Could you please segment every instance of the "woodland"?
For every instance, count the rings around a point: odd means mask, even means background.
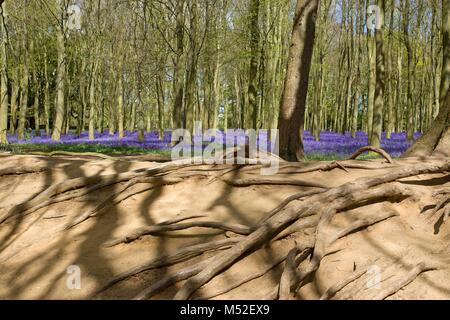
[[[450,43],[450,0],[0,0],[0,299],[267,299],[272,300],[327,299],[450,299]],[[277,147],[252,153],[250,141],[243,146],[227,145],[225,140],[213,140],[224,153],[216,153],[216,160],[231,159],[213,163],[202,157],[173,158],[174,147],[194,142],[198,125],[224,135],[249,130],[256,132],[258,147],[264,139]],[[264,175],[269,161],[278,165],[275,174]],[[191,134],[179,139],[173,136],[182,129]]]

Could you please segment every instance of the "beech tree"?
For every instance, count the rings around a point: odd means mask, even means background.
[[[318,11],[319,0],[298,0],[296,7],[287,67],[283,93],[281,101],[279,122],[280,138],[280,156],[284,159],[290,161],[301,161],[304,156],[304,151],[302,138],[303,134],[305,109],[309,77],[315,34],[317,9]]]
[[[439,113],[431,125],[428,131],[412,145],[412,147],[403,155],[404,157],[421,156],[450,156],[450,70],[450,0],[442,0],[442,30],[443,52],[442,72],[440,90],[440,108]]]

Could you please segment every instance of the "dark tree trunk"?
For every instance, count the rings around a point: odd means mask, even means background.
[[[443,19],[442,23],[443,43],[443,69],[441,83],[441,90],[440,94],[441,100],[439,113],[426,133],[412,145],[410,149],[402,157],[420,157],[429,156],[450,157],[450,91],[449,87],[450,69],[450,16],[449,12],[450,6],[450,0],[444,0],[442,4],[442,13]]]
[[[280,136],[280,156],[284,159],[290,161],[301,161],[304,157],[304,151],[302,139],[303,133],[305,109],[309,76],[315,35],[316,16],[318,8],[319,0],[298,0],[297,3],[294,21],[286,75],[280,110],[279,124]]]
[[[448,89],[446,98],[441,106],[439,114],[432,124],[429,130],[411,146],[411,147],[402,157],[406,157],[439,156],[450,157],[450,90]]]

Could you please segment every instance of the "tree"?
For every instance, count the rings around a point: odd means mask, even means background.
[[[443,71],[441,81],[441,98],[444,94],[442,93],[445,92],[445,98],[441,100],[439,113],[429,129],[422,137],[417,140],[403,156],[404,157],[427,156],[450,156],[450,91],[449,87],[450,67],[450,0],[443,0],[442,13],[443,19],[442,23],[443,45],[443,50],[444,54],[443,59]]]
[[[7,45],[8,39],[5,18],[5,6],[2,1],[0,4],[0,18],[1,46],[0,50],[1,56],[1,71],[0,108],[0,144],[7,144],[8,142],[7,138],[8,114],[8,86],[7,63]]]
[[[316,18],[319,2],[319,0],[297,0],[293,27],[286,74],[280,109],[279,125],[280,137],[280,156],[284,159],[290,161],[301,161],[304,157],[304,149],[302,139],[303,133],[305,109],[309,77],[315,34]]]
[[[258,67],[259,45],[259,32],[258,28],[259,14],[259,0],[251,0],[250,17],[250,48],[251,46],[250,59],[249,82],[248,93],[249,111],[252,112],[252,128],[257,129],[258,115],[257,92],[257,79]]]
[[[177,0],[176,7],[176,27],[175,31],[176,45],[176,55],[174,63],[174,72],[173,95],[173,127],[174,129],[183,127],[182,113],[183,107],[184,85],[184,63],[185,57],[184,42],[185,14],[184,16],[185,4],[185,0]]]
[[[66,70],[66,49],[65,45],[66,27],[67,5],[66,0],[57,0],[59,16],[58,14],[57,40],[58,56],[57,79],[57,95],[56,114],[56,118],[54,124],[52,135],[52,140],[59,141],[62,132],[65,112],[65,92]]]
[[[442,104],[444,101],[450,86],[450,0],[442,0],[442,20],[443,54],[442,71],[441,75],[440,96],[440,103]]]
[[[376,51],[376,74],[375,97],[374,103],[373,124],[373,128],[371,134],[370,144],[376,147],[380,147],[381,141],[381,135],[383,127],[383,111],[384,99],[385,77],[385,67],[384,46],[383,42],[384,30],[385,2],[385,0],[377,0],[377,4],[379,9],[379,13],[377,19],[377,24],[375,33]]]

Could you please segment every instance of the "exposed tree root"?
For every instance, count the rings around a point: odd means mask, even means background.
[[[281,263],[286,260],[286,256],[277,256],[273,258],[270,264],[269,264],[259,272],[250,274],[241,279],[239,279],[228,286],[224,288],[220,288],[212,293],[207,295],[203,295],[193,300],[207,300],[222,295],[231,291],[251,281],[259,278],[265,275]]]
[[[346,163],[347,159],[342,161],[333,161],[329,163],[317,165],[310,167],[306,168],[302,168],[291,170],[284,170],[291,168],[297,168],[300,166],[297,164],[291,164],[284,166],[280,167],[280,173],[287,174],[298,174],[309,173],[317,171],[330,171],[336,169],[341,169],[348,173],[348,169],[372,170],[389,169],[393,168],[397,165],[391,164],[388,166],[385,165],[381,166],[377,166],[361,164],[350,163]]]
[[[153,259],[144,264],[138,266],[122,273],[116,276],[96,292],[96,295],[101,293],[113,286],[113,285],[130,277],[146,271],[162,267],[168,266],[185,261],[209,251],[212,250],[222,249],[230,246],[240,241],[242,237],[237,237],[235,238],[230,238],[204,243],[194,245],[183,248],[173,254],[162,256],[156,259]]]
[[[199,221],[197,222],[193,222],[176,224],[158,225],[147,226],[139,228],[133,231],[125,236],[111,241],[106,244],[108,246],[112,246],[123,243],[129,243],[134,241],[145,235],[159,234],[165,232],[172,231],[176,231],[183,230],[191,228],[208,228],[217,229],[225,231],[230,231],[237,234],[244,235],[248,235],[252,230],[248,227],[243,225],[235,224],[228,224],[211,221]]]
[[[358,220],[346,227],[330,235],[329,224],[333,216],[340,210],[349,206],[348,198],[341,198],[336,204],[332,204],[322,212],[316,231],[316,235],[314,249],[314,253],[309,265],[297,275],[297,287],[296,291],[299,290],[304,280],[318,269],[322,260],[328,253],[329,247],[337,240],[363,227],[369,226],[397,215],[397,213],[390,211],[381,213],[370,218]],[[356,203],[369,199],[376,199],[403,196],[406,197],[412,195],[409,189],[397,183],[393,183],[384,185],[371,190],[361,191],[355,198],[359,198]]]
[[[310,181],[294,179],[289,179],[283,178],[285,179],[257,178],[235,179],[228,179],[224,178],[223,181],[230,185],[238,187],[245,187],[255,185],[289,185],[309,187],[320,188],[326,189],[328,187],[319,183],[315,183]]]
[[[436,204],[432,211],[427,218],[428,221],[429,219],[431,224],[431,220],[436,214],[438,212],[442,209],[443,211],[443,221],[447,220],[450,214],[450,197],[446,195],[448,194],[446,189],[442,190],[439,190],[432,195],[435,197],[441,195],[445,195],[443,199]]]
[[[34,166],[23,165],[19,165],[19,166],[3,168],[0,169],[0,178],[1,176],[12,175],[16,175],[27,174],[44,172],[49,170],[48,166],[44,165],[38,165],[40,166],[32,165]]]
[[[441,189],[433,193],[433,197],[435,197],[439,195],[443,195],[450,194],[450,188],[444,188],[442,189]]]
[[[280,300],[290,300],[294,298],[293,289],[294,289],[293,284],[295,283],[295,279],[297,275],[297,268],[300,263],[309,255],[311,250],[313,247],[313,241],[307,244],[301,245],[296,244],[294,248],[290,251],[287,257],[283,272],[280,280],[278,296]],[[303,254],[299,259],[295,259],[299,253],[304,253],[305,249],[307,254]]]
[[[448,204],[444,207],[443,220],[444,222],[447,221],[450,215],[450,203]]]
[[[160,257],[118,275],[105,284],[96,294],[101,293],[120,282],[145,271],[168,266],[187,261],[209,251],[208,258],[192,264],[166,276],[154,283],[133,298],[138,299],[147,299],[181,281],[187,280],[176,294],[174,299],[190,299],[198,289],[245,257],[259,250],[269,243],[291,235],[297,237],[294,233],[303,232],[307,239],[300,242],[286,255],[288,247],[264,268],[256,273],[247,275],[207,295],[206,299],[216,297],[264,275],[285,261],[284,268],[279,284],[269,294],[270,298],[293,299],[297,292],[318,269],[324,257],[335,251],[330,250],[337,240],[364,228],[398,215],[395,211],[387,209],[371,217],[363,216],[336,231],[332,226],[332,220],[337,213],[345,214],[350,209],[378,201],[393,200],[403,200],[413,195],[412,189],[397,180],[424,174],[439,174],[450,170],[450,161],[439,161],[432,164],[417,164],[400,167],[392,165],[389,171],[373,177],[358,179],[333,188],[311,181],[279,177],[273,178],[254,178],[236,179],[225,175],[241,169],[242,165],[214,167],[215,174],[207,174],[200,168],[193,168],[205,164],[171,163],[149,169],[142,169],[121,174],[68,180],[52,186],[32,199],[13,208],[4,216],[0,218],[0,223],[11,217],[32,212],[51,204],[80,197],[105,187],[120,183],[110,195],[92,209],[77,217],[64,227],[71,228],[92,217],[98,215],[132,195],[167,184],[177,183],[194,174],[220,179],[233,186],[270,185],[291,185],[315,188],[308,191],[294,194],[264,215],[262,219],[252,226],[211,221],[184,221],[202,216],[181,217],[136,229],[124,236],[105,243],[107,247],[130,242],[147,235],[162,236],[167,232],[198,228],[210,228],[232,233],[230,238],[198,244],[181,249],[173,254]],[[420,263],[403,279],[377,296],[383,300],[411,282],[422,272],[436,269]],[[329,288],[320,298],[330,299],[345,287],[365,274],[367,270],[361,270]],[[295,173],[351,168],[347,164],[335,162],[310,168],[301,168]],[[445,198],[434,208],[433,214],[443,209],[445,220],[450,214],[450,205]],[[392,164],[392,160],[384,151],[367,147],[359,150],[352,156],[356,157],[364,151],[376,151]],[[437,191],[436,196],[449,194],[448,189]],[[309,262],[304,260],[311,255]]]
[[[328,300],[332,298],[334,296],[340,291],[344,288],[351,283],[355,281],[367,273],[367,269],[363,269],[359,271],[354,273],[353,273],[348,277],[337,283],[329,288],[324,292],[320,298],[320,300]]]
[[[122,161],[122,159],[115,157],[110,156],[105,154],[93,152],[73,152],[61,151],[43,152],[39,152],[35,151],[37,152],[29,152],[28,154],[32,155],[49,156],[47,157],[60,156],[72,156],[72,157],[76,156],[80,156],[85,157],[85,156],[101,158],[106,160],[117,161]]]
[[[387,162],[391,164],[393,163],[393,161],[390,155],[385,151],[383,149],[371,146],[367,146],[359,149],[348,158],[348,160],[356,159],[358,156],[367,151],[369,151],[377,153],[387,160]]]
[[[172,274],[167,275],[144,290],[134,297],[133,300],[142,300],[150,298],[156,294],[161,292],[177,282],[187,279],[197,274],[213,261],[215,257],[211,257],[196,264],[182,269]]]
[[[69,229],[74,227],[88,219],[93,216],[121,202],[132,195],[136,194],[158,187],[165,185],[169,185],[178,183],[182,181],[183,179],[179,177],[136,177],[127,182],[125,185],[119,187],[119,189],[110,195],[96,206],[92,209],[84,213],[71,222],[66,225],[65,229]],[[148,186],[144,186],[130,194],[124,194],[123,192],[132,186],[137,184],[149,184]]]
[[[283,210],[269,219],[243,240],[230,249],[216,256],[215,260],[206,268],[186,282],[176,295],[175,299],[187,299],[200,287],[218,274],[233,264],[244,255],[255,250],[274,237],[280,232],[294,222],[304,214],[311,211],[324,212],[323,206],[329,206],[333,209],[322,214],[318,227],[315,251],[312,262],[318,265],[325,252],[323,245],[323,230],[327,225],[336,212],[359,202],[379,198],[388,198],[394,196],[409,196],[411,191],[399,184],[382,185],[399,179],[422,174],[439,173],[450,169],[450,162],[444,162],[439,164],[409,166],[375,177],[359,179],[310,198],[302,202],[296,210]]]
[[[81,189],[78,194],[71,196],[66,196],[71,199],[108,186],[123,182],[132,180],[133,178],[148,177],[165,174],[173,170],[178,170],[188,166],[199,166],[203,164],[191,164],[191,159],[187,160],[182,160],[160,165],[147,169],[140,169],[133,171],[118,174],[104,175],[99,175],[88,177],[84,177],[67,180],[53,185],[31,199],[13,207],[7,213],[0,217],[0,224],[12,217],[20,214],[29,210],[32,212],[36,210],[35,207],[39,208],[43,208],[43,202],[48,201],[49,204],[61,201],[65,201],[66,197],[56,200],[51,199],[56,196],[72,190]]]
[[[401,289],[409,284],[416,279],[416,277],[422,273],[427,271],[436,270],[437,268],[432,266],[428,266],[422,262],[417,265],[407,274],[398,281],[389,287],[378,294],[373,300],[383,300],[399,291]]]
[[[254,228],[255,229],[274,215],[284,208],[290,203],[293,201],[302,199],[303,198],[325,192],[327,189],[323,190],[314,190],[298,193],[291,196],[287,198],[283,201],[276,207],[267,213],[257,224]]]

